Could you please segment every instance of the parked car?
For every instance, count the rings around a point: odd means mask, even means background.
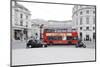
[[[30,48],[41,47],[47,47],[45,44],[38,40],[32,40],[32,39],[28,41],[26,45],[26,48]]]
[[[76,43],[76,47],[81,47],[86,48],[86,45],[81,41],[83,40],[79,40],[77,44]]]

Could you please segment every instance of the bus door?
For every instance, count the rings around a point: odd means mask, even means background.
[[[72,44],[72,36],[67,36],[66,39],[68,42],[67,41],[68,44]]]

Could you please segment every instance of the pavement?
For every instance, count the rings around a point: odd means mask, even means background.
[[[83,41],[87,48],[95,48],[96,44],[95,42],[91,41]]]
[[[65,47],[61,47],[55,48],[51,47],[53,48],[32,48],[28,49],[30,48],[26,49],[18,49],[12,50],[12,66],[19,65],[24,65],[35,64],[39,64],[52,63],[56,63],[67,62],[71,62],[86,61],[95,61],[95,49],[87,48],[71,48],[71,47],[66,49]]]
[[[12,41],[12,49],[21,49],[26,48],[26,43],[28,42],[24,41]]]

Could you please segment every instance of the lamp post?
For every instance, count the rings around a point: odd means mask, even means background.
[[[42,31],[44,24],[41,24],[40,27],[40,40],[42,40]]]

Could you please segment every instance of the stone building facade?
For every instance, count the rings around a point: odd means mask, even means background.
[[[95,25],[96,21],[95,18],[96,20],[95,15],[95,6],[85,6],[79,5],[75,5],[72,12],[73,12],[72,19],[73,24],[74,23],[76,29],[77,27],[79,38],[85,41],[95,41],[96,36],[95,29]]]
[[[30,37],[31,33],[31,24],[30,19],[31,15],[29,10],[25,7],[23,5],[19,4],[15,1],[12,1],[12,21],[11,25],[12,29],[11,27],[12,35],[12,39],[13,41],[20,40],[21,41],[26,40]]]

